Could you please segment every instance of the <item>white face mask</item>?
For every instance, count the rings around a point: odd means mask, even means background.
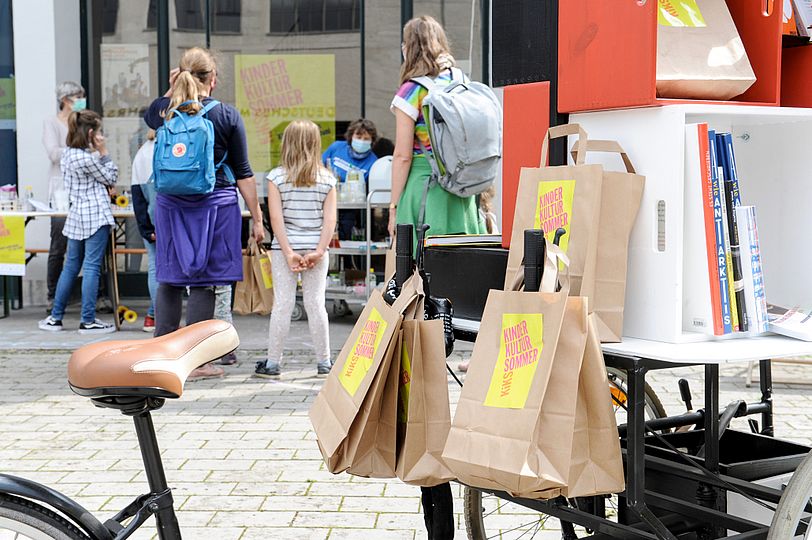
[[[353,138],[351,144],[352,149],[359,154],[363,154],[367,152],[371,149],[371,142],[372,141],[358,138]]]

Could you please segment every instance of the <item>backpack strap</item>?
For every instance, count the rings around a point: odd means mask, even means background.
[[[221,103],[217,100],[213,99],[201,109],[200,114],[202,115],[206,115],[211,109],[220,104]]]
[[[439,169],[432,155],[428,151],[423,143],[418,139],[418,143],[425,158],[429,163],[432,171],[430,178],[425,183],[419,212],[417,225],[418,229],[425,223],[425,215],[428,192],[432,185],[436,184],[440,176]]]
[[[434,90],[436,86],[435,81],[431,78],[427,76],[423,76],[419,77],[416,77],[409,80],[421,86],[430,92]]]

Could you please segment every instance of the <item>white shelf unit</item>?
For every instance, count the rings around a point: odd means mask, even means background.
[[[768,302],[784,305],[812,305],[812,287],[809,270],[812,265],[812,109],[715,105],[671,105],[667,106],[571,114],[570,122],[581,124],[591,139],[615,139],[624,147],[639,173],[647,177],[640,210],[630,240],[628,277],[625,303],[624,336],[673,343],[743,337],[747,334],[734,334],[721,338],[684,330],[682,313],[683,297],[693,293],[682,286],[686,249],[705,250],[704,246],[684,246],[683,232],[686,219],[703,219],[700,206],[686,211],[684,196],[685,125],[707,121],[710,129],[733,133],[742,204],[756,206],[762,261]],[[588,156],[587,163],[601,163],[615,170],[620,166],[617,156],[596,153]],[[664,203],[664,220],[660,217]]]

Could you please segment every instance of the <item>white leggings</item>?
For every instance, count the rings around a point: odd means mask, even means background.
[[[268,360],[272,362],[280,362],[289,330],[292,312],[296,301],[297,279],[298,275],[291,271],[282,252],[275,250],[271,252],[274,298],[273,308],[270,319],[269,332]],[[329,256],[325,254],[314,268],[301,272],[304,305],[307,315],[309,328],[317,361],[330,360],[330,349],[327,311],[325,305],[326,297],[326,281],[329,265]]]

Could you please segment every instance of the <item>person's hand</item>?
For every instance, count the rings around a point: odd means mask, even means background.
[[[153,243],[156,241],[156,237],[155,233],[151,233],[153,234],[150,234],[149,240],[152,244]]]
[[[180,68],[176,67],[170,71],[169,76],[169,87],[166,93],[165,92],[165,97],[171,97],[173,90],[175,82],[180,72]]]
[[[390,209],[389,214],[388,227],[388,231],[390,238],[395,238],[396,216],[396,212],[394,209]]]
[[[96,133],[93,140],[93,146],[97,152],[98,151],[101,156],[105,156],[109,153],[106,147],[106,139],[102,133]]]
[[[261,244],[264,240],[265,236],[265,232],[263,224],[261,220],[254,220],[252,228],[252,235],[258,244]]]
[[[312,252],[307,253],[304,257],[304,263],[307,267],[309,269],[313,268],[320,261],[324,255],[324,251],[320,250],[317,250]]]
[[[290,270],[294,272],[298,272],[306,268],[304,258],[299,254],[292,251],[286,254],[286,259]]]

